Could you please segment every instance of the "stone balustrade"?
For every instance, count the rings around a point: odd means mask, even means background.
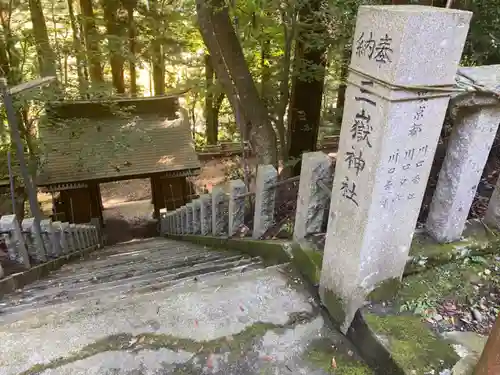
[[[34,229],[33,218],[26,218],[20,224],[15,215],[5,215],[0,218],[0,237],[6,244],[9,259],[12,261],[22,265],[27,269],[37,264],[41,264],[51,260],[56,259],[62,256],[66,256],[84,251],[90,251],[101,247],[100,237],[100,233],[96,225],[92,224],[72,224],[65,222],[56,221],[54,222],[50,219],[45,219],[40,222],[41,233],[36,233]],[[0,275],[4,275],[0,263]]]

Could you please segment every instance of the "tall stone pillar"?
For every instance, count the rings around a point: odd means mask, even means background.
[[[471,13],[443,8],[405,5],[401,6],[361,6],[358,11],[343,119],[332,194],[320,285],[320,294],[324,303],[345,334],[355,314],[370,292],[382,283],[399,281],[402,277],[427,181],[468,29]]]
[[[452,133],[448,141],[446,154],[431,204],[427,221],[426,228],[430,235],[440,242],[452,242],[460,239],[464,230],[469,212],[500,123],[500,102],[494,95],[477,92],[469,92],[456,95],[450,103],[452,118],[454,124]],[[500,83],[500,65],[493,65],[459,69],[478,84],[495,90]]]

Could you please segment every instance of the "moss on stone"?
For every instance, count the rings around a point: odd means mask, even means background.
[[[229,352],[229,358],[238,359],[242,351],[247,351],[270,330],[277,331],[283,330],[312,321],[316,315],[306,312],[299,312],[290,315],[287,323],[280,325],[258,322],[235,335],[208,341],[197,341],[164,334],[146,333],[135,335],[124,333],[106,337],[86,346],[80,350],[65,357],[61,357],[44,364],[38,364],[23,372],[18,375],[35,375],[47,370],[57,368],[81,360],[88,358],[103,352],[125,350],[133,352],[147,349],[152,350],[158,350],[164,348],[174,351],[182,350],[199,355],[207,355],[214,353]]]
[[[347,312],[344,303],[340,297],[335,293],[329,289],[325,288],[320,288],[320,293],[323,304],[325,306],[333,320],[341,327],[345,322]]]
[[[293,263],[299,271],[310,283],[314,285],[319,284],[320,280],[323,257],[323,255],[321,252],[310,249],[304,249],[299,245],[297,244],[292,247]]]
[[[452,347],[449,342],[436,336],[421,322],[420,318],[413,316],[400,315],[394,316],[380,316],[370,313],[365,313],[364,316],[366,322],[372,331],[379,336],[383,336],[390,351],[393,358],[406,373],[410,373],[423,374],[434,370],[436,373],[445,368],[450,368],[457,362],[459,358]]]
[[[316,367],[323,369],[325,372],[337,375],[371,375],[375,373],[362,361],[357,361],[354,357],[336,349],[328,339],[317,339],[310,344],[307,350],[307,354],[306,359]],[[332,359],[335,359],[336,366],[335,370],[332,366]]]
[[[380,282],[368,296],[367,299],[373,302],[381,302],[391,300],[397,295],[397,293],[401,286],[401,280],[396,278],[391,278]]]

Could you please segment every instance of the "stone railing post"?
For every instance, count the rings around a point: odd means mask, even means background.
[[[192,234],[193,232],[193,203],[191,202],[186,204],[186,233],[188,234]]]
[[[80,224],[80,229],[83,236],[84,244],[84,248],[86,249],[90,247],[92,242],[91,239],[88,225],[84,224],[82,224],[81,226]]]
[[[173,214],[173,234],[175,235],[179,235],[180,233],[180,213],[179,209],[176,209]]]
[[[302,154],[302,161],[296,212],[295,219],[293,236],[295,242],[302,244],[311,235],[321,232],[325,216],[328,212],[330,202],[331,188],[333,181],[334,164],[332,159],[323,152],[311,152]]]
[[[206,236],[212,234],[212,198],[211,194],[205,194],[200,196],[200,227],[201,235]]]
[[[488,225],[490,225],[496,229],[496,230],[500,230],[500,175],[496,183],[494,190],[489,202],[486,212],[484,216],[484,222]]]
[[[225,192],[223,186],[215,186],[212,190],[212,236],[222,236],[226,234],[228,223],[228,218],[225,212],[226,211],[227,197]]]
[[[54,231],[54,236],[59,245],[60,251],[61,249],[60,255],[69,253],[68,243],[67,242],[66,235],[65,235],[62,223],[59,221],[57,221],[52,223]]]
[[[12,260],[22,265],[26,268],[30,268],[31,264],[30,259],[19,222],[16,217],[16,215],[5,215],[0,218],[0,231],[3,237],[6,241],[9,257]]]
[[[230,181],[229,188],[229,203],[228,214],[229,218],[228,231],[228,236],[230,237],[236,234],[244,224],[245,212],[245,204],[246,200],[244,195],[247,191],[246,185],[241,179],[237,180]]]
[[[41,234],[36,232],[36,227],[34,224],[34,218],[24,218],[21,224],[22,230],[24,235],[24,239],[29,253],[31,257],[39,263],[47,262],[47,254],[45,250],[44,245]]]
[[[80,233],[76,224],[70,223],[69,226],[69,230],[73,238],[75,247],[75,251],[80,251],[82,250],[84,245],[81,238]]]
[[[197,234],[197,235],[201,233],[201,200],[202,199],[198,198],[194,200],[193,200],[192,204],[193,210],[193,234]]]
[[[272,225],[274,221],[275,199],[276,190],[275,186],[278,180],[278,176],[276,168],[272,165],[258,165],[255,190],[255,207],[253,227],[252,237],[255,239],[259,239]]]
[[[187,207],[183,206],[182,205],[181,216],[182,220],[181,221],[181,234],[187,234],[187,225],[186,227],[187,221]]]
[[[42,238],[44,242],[48,257],[56,258],[60,255],[61,251],[56,240],[54,232],[52,220],[50,219],[44,219],[39,223],[42,231]]]
[[[77,246],[75,241],[75,237],[73,235],[72,228],[71,228],[69,223],[67,222],[63,222],[62,221],[61,226],[63,230],[63,234],[65,238],[69,253],[75,252],[77,250]]]
[[[342,332],[346,333],[358,308],[362,306],[368,294],[380,284],[400,281],[406,264],[413,235],[451,92],[454,88],[456,74],[472,13],[453,9],[421,6],[360,6],[358,11],[341,131],[324,253],[319,292],[322,300],[332,316],[339,324]]]
[[[454,125],[447,146],[447,151],[430,207],[426,227],[429,234],[439,242],[452,242],[460,239],[464,230],[469,212],[481,178],[482,173],[495,138],[500,120],[500,103],[496,97],[482,93],[469,93],[456,95],[450,102],[450,111]],[[495,89],[500,83],[500,65],[460,68],[461,72],[474,79],[476,84]]]

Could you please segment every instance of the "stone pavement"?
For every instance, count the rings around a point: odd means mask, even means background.
[[[36,374],[51,375],[73,374],[125,375],[182,374],[329,374],[333,357],[336,357],[337,374],[371,374],[362,364],[356,361],[356,355],[345,339],[326,324],[316,302],[287,265],[265,267],[261,260],[229,252],[209,251],[203,247],[159,238],[132,242],[107,248],[93,255],[91,259],[67,265],[49,277],[0,300],[0,375]]]

